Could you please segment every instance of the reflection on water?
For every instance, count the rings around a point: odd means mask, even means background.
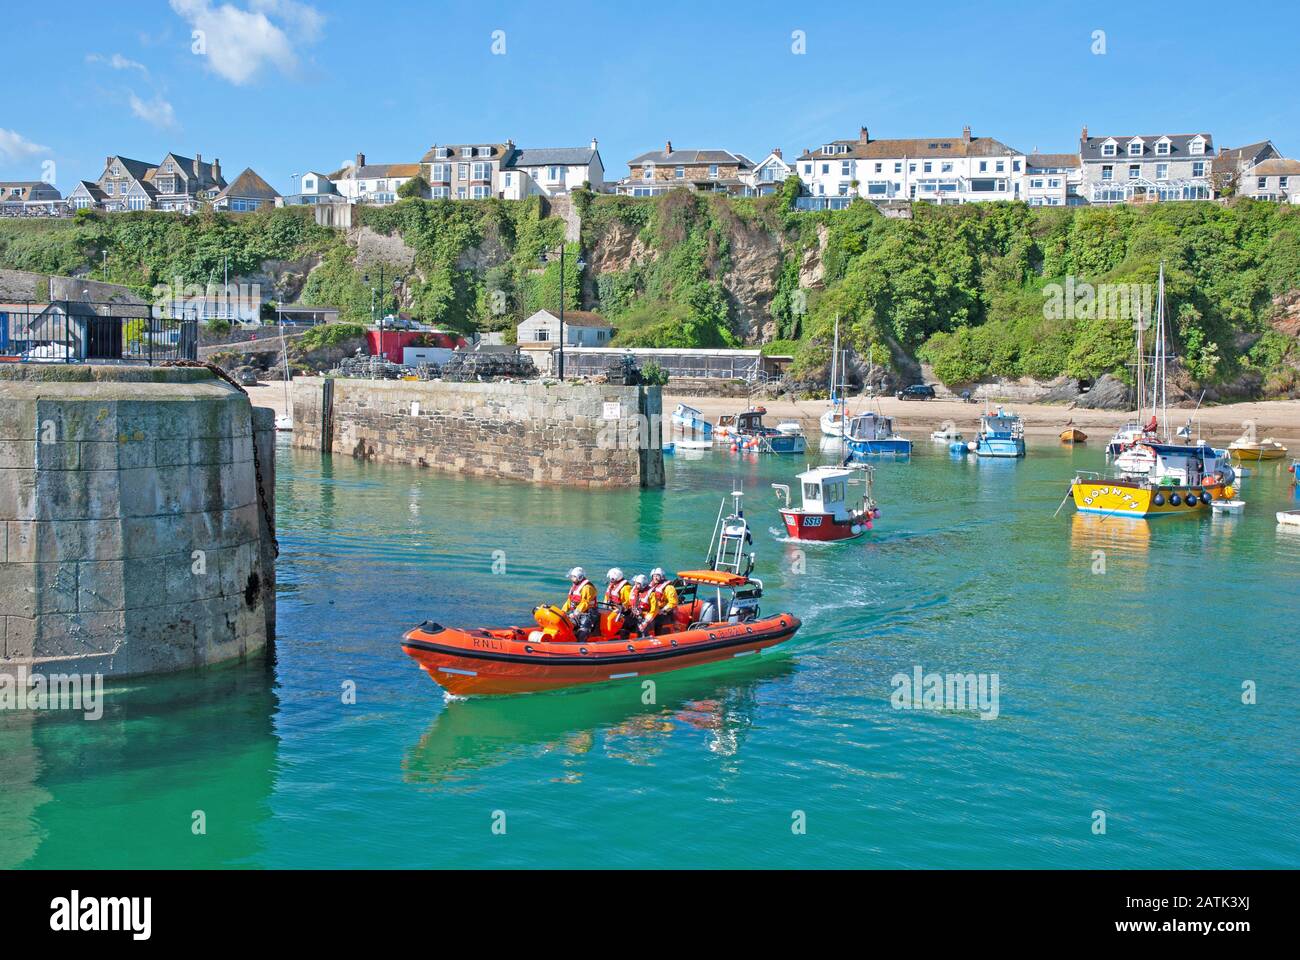
[[[707,732],[706,749],[721,754],[734,754],[751,722],[757,682],[789,675],[795,669],[787,657],[775,658],[657,677],[649,690],[640,682],[613,684],[552,695],[450,701],[407,755],[403,764],[405,779],[411,782],[440,783],[464,778],[468,772],[503,765],[520,756],[554,752],[571,755],[586,754],[599,744],[605,754],[636,765],[663,751],[659,739],[667,740],[684,728]]]
[[[267,663],[262,660],[174,677],[106,685],[102,718],[88,721],[78,711],[43,711],[0,715],[0,743],[4,788],[0,795],[0,867],[214,867],[236,862],[255,863],[262,845],[260,830],[270,816],[269,800],[277,770],[273,718],[278,705]],[[208,835],[193,833],[194,812],[202,812]]]

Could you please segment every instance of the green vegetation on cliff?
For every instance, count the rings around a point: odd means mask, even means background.
[[[1094,377],[1107,372],[1129,376],[1135,316],[1068,301],[1061,291],[1088,285],[1153,296],[1160,262],[1164,261],[1171,333],[1186,372],[1199,383],[1225,382],[1249,372],[1274,379],[1267,389],[1277,393],[1294,385],[1295,342],[1270,328],[1274,298],[1300,287],[1300,209],[1245,201],[1228,206],[1206,202],[1099,208],[1032,208],[1010,202],[941,208],[919,205],[912,220],[888,220],[866,204],[815,216],[825,231],[824,289],[811,296],[799,360],[805,370],[821,364],[835,315],[842,316],[842,335],[860,349],[879,343],[932,363],[937,378],[951,385],[991,377]],[[817,236],[804,223],[790,261]]]
[[[599,196],[578,190],[571,201],[582,220],[581,242],[566,244],[565,305],[599,310],[618,328],[618,345],[729,347],[764,339],[797,356],[796,371],[816,376],[828,358],[832,326],[838,315],[845,341],[880,364],[907,365],[919,357],[950,385],[993,377],[1094,377],[1107,372],[1128,376],[1134,317],[1063,298],[1062,291],[1084,288],[1151,291],[1163,260],[1174,347],[1189,378],[1275,395],[1296,389],[1300,349],[1276,318],[1275,304],[1300,289],[1300,209],[1249,201],[1061,209],[1002,202],[952,207],[917,206],[911,219],[889,219],[863,201],[841,211],[793,212],[790,189],[776,197],[736,199],[678,191],[654,198]],[[243,215],[138,213],[80,215],[69,221],[0,221],[0,266],[58,275],[81,273],[149,292],[158,282],[219,283],[227,255],[232,277],[266,271],[271,260],[312,266],[298,298],[303,303],[340,306],[343,321],[369,320],[382,252],[358,265],[356,235],[317,226],[307,209],[283,209]],[[358,228],[403,241],[400,263],[384,263],[385,283],[378,306],[457,330],[508,330],[539,308],[556,309],[561,294],[557,250],[567,226],[559,216],[544,216],[542,202],[410,200],[386,207],[357,209]]]
[[[307,208],[283,208],[252,214],[231,215],[208,212],[189,217],[150,211],[115,214],[81,213],[69,220],[0,220],[0,267],[64,276],[88,270],[88,278],[129,286],[146,298],[158,284],[173,284],[178,276],[187,284],[222,283],[227,258],[231,277],[255,273],[268,260],[293,260],[313,256],[340,243],[337,232],[317,226]]]

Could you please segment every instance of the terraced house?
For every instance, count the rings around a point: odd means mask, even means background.
[[[1133,203],[1208,199],[1214,194],[1210,168],[1214,158],[1212,139],[1209,133],[1131,135],[1092,137],[1085,125],[1080,138],[1080,162],[1083,173],[1083,195],[1088,202],[1095,204]]]
[[[616,185],[616,193],[634,196],[652,196],[682,187],[697,191],[742,194],[750,187],[747,179],[754,167],[753,162],[743,155],[720,149],[674,149],[672,142],[667,141],[663,150],[644,153],[628,161],[629,176]]]
[[[1082,172],[1078,155],[1057,153],[1032,153],[1026,156],[1026,169],[1022,193],[1024,201],[1032,206],[1057,206],[1080,205],[1085,202],[1082,193]]]
[[[981,201],[1021,199],[1021,185],[1026,163],[1026,154],[991,137],[974,137],[968,125],[959,136],[888,139],[872,139],[867,128],[862,126],[856,139],[830,141],[815,150],[805,150],[796,161],[796,171],[807,195],[798,204],[803,207],[843,207],[857,195],[878,202],[921,200],[947,205]]]
[[[501,169],[503,162],[516,150],[512,141],[503,143],[434,145],[426,152],[420,164],[424,178],[429,183],[432,198],[469,199],[483,199],[501,195],[502,185]]]

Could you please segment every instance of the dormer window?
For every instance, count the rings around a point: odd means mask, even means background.
[[[1171,145],[1168,140],[1162,140],[1156,144],[1156,153],[1160,156],[1168,156],[1170,153]]]
[[[1117,146],[1113,141],[1105,143],[1101,146],[1101,152],[1104,157],[1114,157],[1117,152]]]
[[[1200,138],[1196,138],[1189,143],[1189,150],[1191,154],[1200,155],[1205,152],[1205,141]]]
[[[1140,156],[1143,154],[1144,144],[1140,141],[1131,141],[1128,146],[1128,152],[1129,156]]]
[[[470,158],[474,156],[474,151],[473,147],[463,147],[461,151],[461,156],[466,158]]]

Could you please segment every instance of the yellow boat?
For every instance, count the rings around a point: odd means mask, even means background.
[[[1221,465],[1212,448],[1207,445],[1189,445],[1148,443],[1140,445],[1139,452],[1149,458],[1150,466],[1139,473],[1121,474],[1111,477],[1080,473],[1072,482],[1071,489],[1076,508],[1079,512],[1143,518],[1208,512],[1212,500],[1232,500],[1236,493],[1230,484],[1231,470]]]
[[[1228,448],[1229,455],[1236,461],[1258,461],[1280,459],[1287,455],[1287,448],[1271,438],[1266,438],[1261,441],[1253,441],[1243,437],[1230,444]]]
[[[1062,443],[1085,443],[1087,439],[1086,433],[1076,428],[1071,427],[1061,432],[1059,436]]]
[[[1148,481],[1112,478],[1087,479],[1080,477],[1071,486],[1076,507],[1080,512],[1146,518],[1180,514],[1205,513],[1214,499],[1232,499],[1231,486],[1192,486],[1172,484],[1154,484]]]

